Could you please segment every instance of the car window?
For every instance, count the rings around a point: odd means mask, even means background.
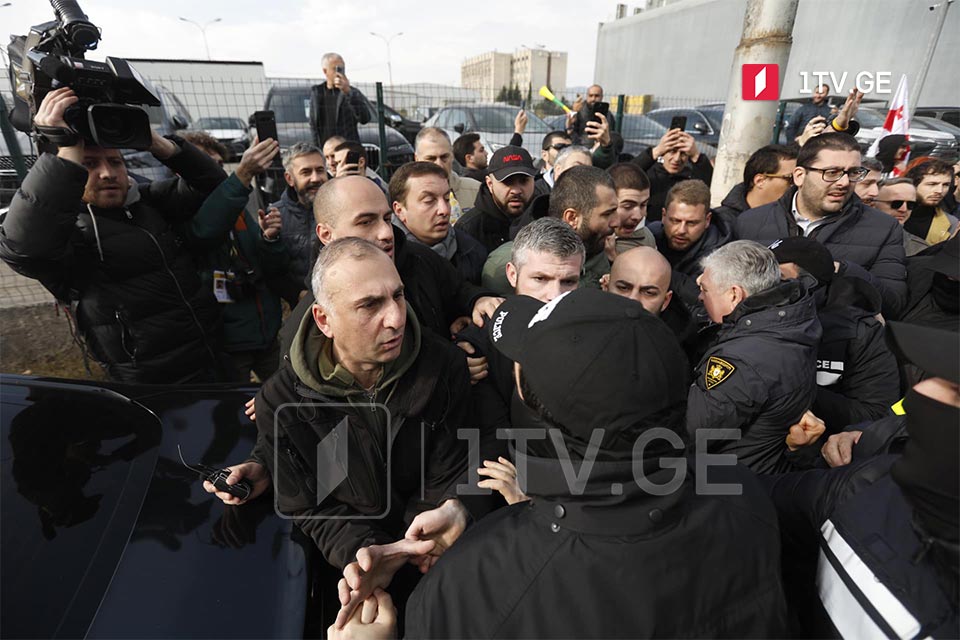
[[[206,129],[241,129],[245,128],[242,122],[236,118],[214,117],[205,117],[197,120],[195,125],[199,128]]]
[[[265,109],[274,111],[277,123],[308,123],[310,97],[307,89],[302,91],[277,93],[271,93]]]
[[[677,110],[668,109],[666,110],[661,110],[648,114],[648,117],[665,127],[668,127],[671,120],[677,114]]]
[[[870,129],[876,127],[882,127],[884,123],[886,114],[885,111],[881,116],[881,113],[873,109],[861,107],[856,114],[855,118],[860,124],[862,128]]]
[[[705,116],[710,125],[713,129],[716,134],[722,129],[723,109],[701,109],[701,113]]]
[[[661,138],[667,131],[666,127],[646,115],[634,114],[624,114],[621,133],[625,139],[648,138]]]
[[[465,127],[464,131],[472,130],[470,118],[465,110],[455,108],[448,111],[448,124],[447,128],[452,129],[459,124],[463,124]]]
[[[946,122],[955,126],[960,127],[960,111],[949,111],[944,113],[941,119]]]

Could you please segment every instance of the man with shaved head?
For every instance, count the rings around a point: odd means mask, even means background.
[[[406,288],[406,298],[414,310],[421,325],[444,337],[449,337],[453,322],[469,315],[477,325],[483,325],[483,315],[491,316],[501,299],[484,295],[481,289],[467,282],[449,262],[428,247],[407,241],[404,233],[392,224],[393,212],[384,193],[374,183],[362,176],[345,176],[328,181],[319,189],[314,200],[317,239],[324,246],[340,238],[357,237],[373,243],[394,260]],[[314,302],[313,295],[309,292],[296,307],[281,331],[281,354],[287,353],[300,320]]]

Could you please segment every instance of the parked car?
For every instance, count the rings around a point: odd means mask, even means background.
[[[958,158],[958,141],[952,134],[925,127],[912,122],[908,132],[911,150],[911,158],[926,155],[942,158],[952,162]],[[883,126],[887,112],[861,107],[858,111],[856,118],[861,124],[861,128],[856,137],[864,150],[868,149],[877,137]]]
[[[143,107],[148,114],[151,127],[161,136],[191,128],[193,119],[189,111],[179,98],[173,92],[162,85],[153,84],[161,100],[161,106],[151,106]],[[171,178],[174,174],[148,151],[128,150],[123,150],[122,153],[128,169],[138,180],[145,181],[161,180]]]
[[[946,122],[955,126],[960,127],[960,107],[955,106],[953,107],[921,107],[917,108],[914,114],[915,116],[932,117]]]
[[[954,125],[944,120],[931,117],[915,116],[910,123],[915,127],[934,130],[949,134],[954,136],[960,146],[960,127]]]
[[[312,586],[315,545],[289,520],[274,516],[271,492],[242,507],[228,507],[203,489],[198,474],[182,465],[201,463],[217,468],[247,458],[257,432],[243,414],[243,406],[256,389],[199,387],[143,387],[1,375],[2,420],[0,481],[2,520],[0,551],[3,566],[0,605],[4,637],[302,638],[316,611]]]
[[[227,148],[229,155],[224,161],[231,162],[236,161],[248,147],[251,140],[247,126],[241,118],[229,117],[213,116],[215,117],[203,117],[198,119],[191,128],[195,130],[203,131],[215,138]]]
[[[723,105],[703,105],[695,108],[671,107],[652,110],[645,115],[667,129],[673,118],[679,116],[687,117],[685,132],[691,134],[695,139],[701,152],[710,157],[715,157],[721,131],[724,109]]]
[[[417,135],[423,126],[421,123],[404,117],[398,112],[384,103],[384,110],[387,124],[398,131],[414,146]],[[379,122],[376,102],[368,100],[374,121]]]
[[[310,85],[299,85],[297,86],[272,86],[265,100],[264,109],[274,111],[281,150],[286,149],[297,142],[313,140],[309,121],[310,99]],[[386,126],[387,157],[384,164],[389,177],[399,166],[413,160],[414,151],[409,141],[400,133],[390,126]],[[375,109],[373,109],[371,123],[358,126],[360,141],[366,149],[368,158],[368,165],[372,170],[379,171],[380,163],[379,133]]]
[[[498,149],[508,143],[514,132],[514,123],[519,107],[500,103],[483,103],[479,104],[458,104],[442,107],[423,124],[444,129],[453,141],[463,133],[474,132],[480,134],[480,140],[490,156]],[[539,158],[543,136],[554,129],[532,112],[527,111],[528,121],[523,137],[523,146],[534,159]]]

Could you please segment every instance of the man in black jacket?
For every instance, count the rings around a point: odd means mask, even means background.
[[[537,174],[531,156],[523,147],[505,146],[496,151],[489,164],[485,182],[481,187],[476,199],[475,206],[464,214],[457,223],[459,227],[481,242],[489,253],[511,238],[511,226],[515,225],[533,199],[534,193],[534,178]]]
[[[796,166],[796,160],[799,147],[795,145],[784,145],[772,144],[763,147],[754,152],[746,162],[743,173],[744,181],[735,185],[714,211],[734,218],[743,212],[778,200],[793,184],[793,173]]]
[[[738,467],[723,468],[727,479],[740,484],[740,495],[698,495],[692,473],[683,458],[683,421],[685,358],[670,330],[634,301],[595,290],[576,290],[546,303],[519,295],[499,308],[489,330],[496,348],[516,363],[518,395],[546,433],[516,443],[517,466],[531,500],[495,511],[461,537],[421,581],[406,607],[406,638],[528,638],[781,636],[785,609],[779,577],[777,533],[774,512],[754,477]],[[669,469],[658,462],[672,458]]]
[[[329,137],[337,135],[353,141],[360,141],[357,124],[367,124],[371,119],[367,98],[357,89],[352,87],[345,74],[345,64],[341,55],[331,52],[323,55],[321,63],[326,82],[312,87],[309,109],[309,119],[314,143],[320,148]]]
[[[141,185],[130,180],[119,150],[101,148],[79,138],[61,146],[57,155],[43,154],[28,174],[0,227],[0,256],[18,273],[39,280],[59,301],[77,301],[77,323],[89,353],[104,365],[113,380],[140,383],[171,383],[222,379],[220,352],[214,341],[220,313],[212,288],[203,287],[194,262],[181,239],[197,221],[192,219],[207,196],[227,177],[214,160],[178,137],[162,138],[154,134],[150,151],[181,178]],[[79,99],[70,88],[62,88],[47,93],[35,117],[35,125],[68,130],[62,113]]]
[[[835,433],[850,425],[878,420],[890,414],[890,408],[900,397],[900,383],[896,359],[885,342],[883,325],[877,318],[880,312],[880,296],[864,279],[834,274],[833,259],[828,250],[813,239],[794,237],[778,241],[771,247],[779,263],[784,279],[799,278],[804,273],[813,276],[818,281],[813,293],[823,333],[817,352],[817,393],[811,411],[826,423],[827,433]]]
[[[700,180],[686,180],[676,183],[667,194],[663,219],[648,225],[659,250],[669,261],[673,270],[672,288],[687,307],[692,309],[698,307],[699,291],[697,279],[702,272],[701,259],[717,248],[733,240],[732,222],[722,214],[714,214],[710,209],[710,188]]]
[[[393,223],[403,230],[408,241],[426,246],[451,263],[467,281],[479,285],[484,264],[487,258],[487,251],[479,242],[458,226],[451,224],[450,186],[447,172],[437,164],[425,162],[412,162],[402,166],[392,175],[389,187],[389,195],[394,214]]]
[[[906,275],[902,228],[893,218],[863,204],[854,193],[853,184],[866,175],[867,170],[861,166],[860,148],[855,138],[846,134],[834,132],[820,135],[809,141],[801,148],[793,175],[796,187],[789,190],[776,202],[742,213],[736,220],[735,237],[756,241],[767,246],[779,239],[792,236],[804,236],[816,239],[830,251],[834,258],[838,273],[866,278],[883,297],[883,315],[895,319],[901,311],[906,297]]]
[[[816,356],[821,330],[813,298],[798,280],[781,281],[779,265],[771,250],[750,241],[735,241],[718,249],[704,259],[704,271],[699,281],[702,301],[712,321],[718,324],[713,344],[706,350],[696,368],[695,379],[689,390],[687,413],[687,429],[692,437],[699,437],[698,430],[737,429],[741,435],[712,441],[711,450],[736,454],[738,461],[758,473],[770,474],[792,470],[784,439],[790,427],[798,423],[813,401],[816,390]]]
[[[633,161],[646,171],[651,183],[651,191],[647,217],[647,224],[661,219],[667,193],[673,185],[684,180],[697,179],[709,186],[712,179],[713,167],[708,158],[701,153],[693,136],[678,129],[672,129],[665,133],[657,145],[649,147],[640,153]]]
[[[392,212],[382,191],[370,180],[358,175],[332,179],[319,190],[314,204],[320,253],[324,245],[343,237],[359,237],[374,243],[393,258],[406,288],[406,296],[421,326],[447,339],[451,334],[451,324],[469,315],[476,324],[483,325],[483,315],[490,316],[501,300],[485,294],[482,290],[466,281],[450,263],[427,247],[407,241],[403,232],[392,224]],[[281,329],[281,356],[288,352],[300,320],[309,310],[314,301],[312,292],[308,292],[301,300]]]

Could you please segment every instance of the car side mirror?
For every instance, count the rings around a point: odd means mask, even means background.
[[[454,126],[454,130],[458,133],[461,134],[463,133],[465,129],[465,125],[463,123],[459,123]]]
[[[402,122],[402,117],[397,114],[390,114],[389,119],[392,125],[396,126],[401,124]]]
[[[706,125],[702,122],[696,122],[693,126],[694,130],[702,134],[707,134],[707,129]]]
[[[180,130],[188,128],[188,123],[184,117],[179,114],[174,114],[171,119],[171,124],[175,130]]]

